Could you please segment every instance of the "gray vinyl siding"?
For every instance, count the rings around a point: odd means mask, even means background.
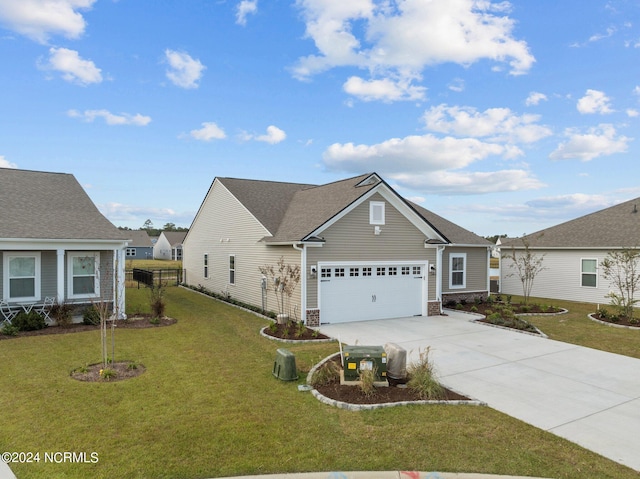
[[[468,247],[446,247],[443,253],[442,262],[443,273],[442,276],[442,289],[443,293],[461,293],[467,291],[489,291],[489,285],[487,284],[488,278],[488,258],[487,249],[483,247],[476,248]],[[450,258],[453,253],[466,253],[466,284],[464,288],[450,288]]]
[[[424,248],[425,236],[386,200],[381,195],[376,194],[325,230],[319,235],[325,239],[324,246],[308,248],[307,259],[307,308],[316,308],[318,303],[317,292],[317,280],[309,277],[309,268],[319,262],[377,261],[427,261],[435,266],[436,256],[435,248]],[[380,226],[382,234],[374,235],[374,225],[369,224],[369,201],[385,202],[385,224]],[[429,300],[435,299],[435,283],[429,275],[428,290]]]
[[[56,251],[43,251],[41,254],[41,297],[44,298],[48,296],[57,297],[57,255]]]
[[[197,286],[201,285],[211,291],[228,295],[246,303],[258,306],[262,306],[261,274],[258,267],[265,265],[275,265],[282,256],[287,264],[300,265],[300,253],[291,246],[267,246],[261,239],[270,234],[221,183],[215,181],[206,198],[184,242],[183,255],[183,265],[185,272],[185,281],[188,285]],[[296,314],[300,319],[300,285],[298,285],[291,300],[292,307],[296,306]],[[229,284],[229,255],[235,255],[235,284]],[[267,309],[277,312],[274,293],[269,291],[267,297]],[[204,277],[204,254],[208,254],[208,278]]]
[[[606,258],[608,252],[603,250],[532,250],[532,252],[539,256],[544,254],[542,266],[546,268],[535,277],[531,297],[555,299],[602,304],[608,304],[611,300],[605,297],[611,289],[610,283],[602,277],[601,264],[602,260]],[[505,294],[523,295],[522,284],[514,269],[509,267],[512,261],[503,257],[501,261],[501,280],[500,291]],[[598,260],[597,279],[597,287],[581,286],[581,259],[594,259]],[[510,250],[502,254],[511,254]]]

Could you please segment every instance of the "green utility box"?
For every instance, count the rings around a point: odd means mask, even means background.
[[[297,371],[294,354],[286,349],[278,349],[272,372],[276,378],[286,381],[292,381],[298,379]]]
[[[375,369],[376,373],[376,381],[387,381],[387,354],[382,346],[343,346],[343,354],[344,376],[345,381],[358,381],[360,371]]]

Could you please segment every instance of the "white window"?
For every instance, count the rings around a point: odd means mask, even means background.
[[[422,273],[422,267],[420,266],[413,266],[413,270],[412,268],[413,274],[415,276],[420,276]]]
[[[229,282],[231,285],[235,285],[235,276],[236,270],[235,259],[235,255],[230,255],[229,258]]]
[[[334,275],[336,277],[344,277],[345,275],[345,269],[343,268],[335,268]]]
[[[363,267],[362,270],[362,276],[371,276],[372,274],[372,268],[370,267]]]
[[[377,276],[385,276],[386,274],[386,267],[378,267],[376,268]]]
[[[355,267],[351,267],[353,268],[350,268],[350,276],[353,277],[358,277],[359,275],[359,268]]]
[[[67,285],[69,298],[95,298],[100,296],[99,274],[100,258],[100,254],[96,252],[77,252],[68,254],[67,273],[68,284]]]
[[[4,298],[9,300],[40,301],[41,265],[41,258],[39,252],[23,252],[19,253],[4,253]]]
[[[321,278],[330,278],[331,276],[331,268],[321,268]]]
[[[597,259],[581,259],[581,286],[586,287],[597,287]]]
[[[452,253],[450,256],[450,288],[454,289],[457,288],[466,288],[466,253]]]
[[[126,248],[126,256],[136,256],[136,248]]]
[[[390,267],[389,266],[388,271],[389,276],[397,276],[397,267]]]
[[[370,204],[370,225],[385,225],[385,202],[371,201]]]
[[[208,278],[209,277],[208,272],[208,254],[204,254],[203,260],[204,272],[203,271],[204,278]]]
[[[401,273],[403,276],[411,274],[410,273],[410,267],[408,266],[402,266],[401,271]]]

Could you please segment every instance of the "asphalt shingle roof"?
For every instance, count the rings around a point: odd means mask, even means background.
[[[530,247],[575,248],[613,248],[636,247],[640,245],[640,197],[569,221],[522,237],[528,242]],[[502,245],[523,246],[522,239],[518,239]]]
[[[266,241],[271,242],[282,242],[301,241],[318,228],[334,217],[373,188],[377,187],[378,182],[365,185],[359,185],[374,173],[371,173],[323,185],[315,185],[229,178],[217,178],[272,234]],[[419,206],[408,202],[413,209],[452,243],[485,246],[492,243]]]
[[[126,235],[118,229],[101,214],[72,174],[31,171],[5,168],[0,168],[0,238],[57,239],[76,239],[121,240],[127,239]]]

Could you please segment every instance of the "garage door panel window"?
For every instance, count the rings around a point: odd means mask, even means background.
[[[457,253],[455,254],[451,254],[450,259],[450,285],[449,285],[451,289],[462,288],[466,287],[466,253]]]
[[[350,268],[350,277],[359,277],[359,268],[352,268],[354,267]]]
[[[334,275],[336,278],[340,278],[345,276],[345,268],[335,268],[334,273]]]

